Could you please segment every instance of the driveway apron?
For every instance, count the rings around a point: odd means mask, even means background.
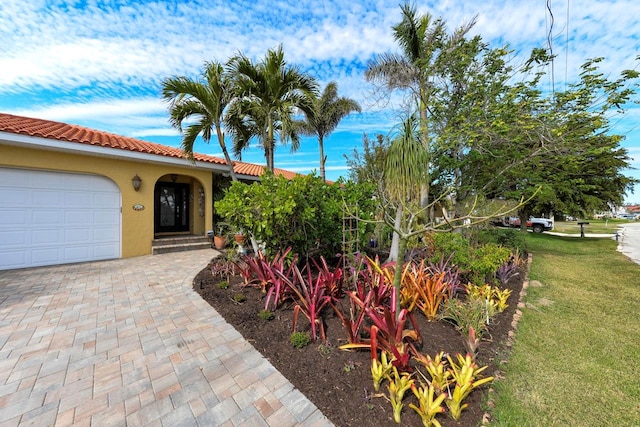
[[[8,271],[0,271],[0,426],[230,426],[332,426],[325,416],[192,289],[192,280],[215,253],[209,249],[109,261]]]

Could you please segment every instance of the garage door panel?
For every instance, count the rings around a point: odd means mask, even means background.
[[[42,210],[32,210],[32,225],[36,226],[50,226],[53,224],[64,225],[64,211],[44,209]]]
[[[29,193],[27,193],[18,188],[7,188],[2,192],[3,198],[3,204],[6,206],[10,206],[18,208],[21,207],[27,207],[31,205],[30,201],[31,199]]]
[[[6,201],[0,207],[0,270],[7,269],[116,258],[120,257],[121,226],[120,191],[116,184],[102,176],[55,172],[13,169],[0,167],[0,200]]]
[[[99,242],[103,243],[108,242],[113,242],[113,236],[116,231],[115,227],[98,227],[93,229],[93,242]]]
[[[104,225],[110,225],[114,223],[120,216],[120,212],[112,210],[111,211],[103,210],[98,210],[94,212],[93,219],[93,224]]]
[[[62,241],[63,234],[63,230],[57,229],[40,229],[31,231],[31,236],[30,243],[34,245],[56,245],[57,243]]]
[[[29,261],[26,250],[13,250],[11,251],[0,251],[0,258],[2,261],[2,265],[4,269],[23,268]]]
[[[61,190],[42,190],[38,189],[36,190],[32,190],[31,193],[32,200],[29,205],[36,208],[64,208],[65,202],[64,194],[60,193]]]
[[[28,236],[27,231],[23,230],[0,230],[0,241],[5,242],[9,245],[16,246],[22,246],[26,245],[29,240]]]
[[[94,205],[96,208],[109,209],[113,209],[113,207],[119,205],[119,198],[117,195],[106,193],[95,193],[94,196]]]
[[[31,250],[31,258],[30,262],[32,266],[50,265],[55,264],[62,263],[63,260],[60,254],[61,249],[57,247],[55,248],[51,248],[39,247]]]
[[[85,261],[89,259],[93,258],[93,251],[91,246],[76,246],[72,247],[67,247],[63,249],[64,253],[64,258],[69,262],[78,262]]]
[[[107,244],[103,245],[93,245],[94,255],[96,258],[107,259],[115,258],[119,255],[115,253],[114,246],[111,244]]]
[[[20,209],[0,208],[0,229],[15,229],[14,225],[23,226],[31,222],[31,215],[29,210],[24,209]]]
[[[93,196],[88,192],[78,192],[67,192],[65,195],[65,208],[93,208]]]
[[[74,229],[69,229],[65,230],[64,237],[64,242],[67,243],[89,243],[92,238],[92,230],[89,228],[78,228]]]
[[[64,214],[64,218],[65,224],[71,226],[92,224],[94,221],[94,210],[66,210]]]

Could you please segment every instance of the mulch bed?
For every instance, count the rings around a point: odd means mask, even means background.
[[[370,369],[370,351],[349,352],[340,350],[338,346],[346,343],[346,335],[339,320],[329,308],[325,313],[327,343],[317,342],[300,349],[292,347],[289,340],[292,330],[292,307],[285,306],[278,309],[273,320],[267,321],[259,318],[258,314],[264,307],[264,300],[260,290],[244,286],[241,277],[232,278],[228,289],[220,289],[208,268],[204,268],[194,280],[194,289],[236,329],[296,387],[320,409],[336,426],[381,427],[398,425],[393,421],[391,404],[383,397],[374,395]],[[489,365],[484,376],[497,375],[498,364],[506,358],[508,337],[524,279],[524,272],[512,279],[507,286],[513,290],[508,302],[509,307],[495,318],[479,347],[477,359],[480,366]],[[465,352],[462,337],[452,324],[442,320],[429,323],[420,312],[416,317],[423,340],[421,351],[432,356],[442,351],[452,354]],[[470,406],[462,412],[462,417],[455,422],[445,413],[436,418],[444,426],[476,426],[481,424],[486,407],[487,386],[475,391],[465,400]],[[413,426],[423,425],[420,418],[406,403],[402,414],[402,425]],[[309,324],[301,314],[298,324],[298,331],[308,330]],[[241,303],[235,303],[234,296],[241,292],[247,299]],[[408,403],[415,399],[410,390],[405,396]]]

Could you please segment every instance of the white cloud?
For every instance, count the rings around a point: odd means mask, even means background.
[[[394,0],[322,0],[255,0],[251,1],[201,0],[138,2],[131,1],[105,2],[92,1],[2,0],[0,4],[0,111],[74,123],[141,138],[174,137],[179,145],[179,135],[168,125],[166,105],[160,101],[161,80],[172,75],[197,76],[205,60],[225,61],[240,50],[252,58],[261,58],[268,49],[283,45],[288,62],[317,77],[323,87],[330,81],[337,81],[341,95],[356,99],[365,110],[342,121],[336,132],[350,137],[334,145],[348,150],[354,139],[360,147],[362,133],[392,132],[401,112],[389,108],[401,105],[401,96],[396,94],[390,104],[379,104],[362,73],[367,64],[376,54],[398,50],[390,28],[400,20],[399,2]],[[635,67],[634,59],[640,52],[640,41],[636,29],[640,28],[640,3],[636,0],[567,0],[551,3],[553,15],[552,44],[557,57],[554,63],[554,78],[557,88],[563,88],[567,80],[574,81],[580,71],[579,66],[588,58],[604,56],[601,68],[608,76],[616,77],[621,69]],[[510,43],[518,61],[524,60],[533,47],[545,47],[551,22],[545,2],[514,0],[428,0],[418,4],[420,12],[443,17],[450,30],[477,16],[477,23],[471,34],[479,34],[494,47]],[[640,109],[632,109],[613,131],[629,134],[623,144],[634,155],[634,165],[638,166]],[[264,158],[256,146],[256,154],[245,153],[244,160],[262,162]],[[219,151],[215,143],[202,150]],[[341,157],[331,152],[329,159]],[[344,166],[332,165],[337,172]]]

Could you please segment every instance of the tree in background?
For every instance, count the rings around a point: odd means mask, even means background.
[[[525,220],[531,214],[560,212],[568,215],[585,216],[611,205],[620,205],[625,193],[636,181],[623,175],[622,171],[630,166],[630,159],[626,150],[619,145],[623,136],[612,134],[610,126],[610,118],[621,111],[624,105],[630,101],[637,88],[638,71],[625,70],[617,80],[608,80],[596,67],[602,59],[588,60],[583,66],[579,81],[569,85],[565,91],[544,94],[539,88],[543,72],[537,72],[531,80],[503,86],[502,93],[495,101],[468,110],[463,121],[454,131],[466,135],[465,154],[456,165],[462,171],[461,188],[492,197],[516,199],[529,198],[538,187],[538,195],[520,209],[521,219]],[[551,59],[544,50],[535,50],[522,71],[530,71],[533,66],[545,67]]]
[[[324,153],[324,138],[334,131],[342,119],[354,111],[361,112],[361,107],[355,100],[344,97],[338,97],[338,90],[336,82],[330,82],[325,88],[321,96],[314,99],[311,114],[306,114],[306,119],[302,126],[303,132],[309,135],[316,135],[318,139],[320,162],[320,177],[324,180],[326,180],[325,166],[326,160]]]

